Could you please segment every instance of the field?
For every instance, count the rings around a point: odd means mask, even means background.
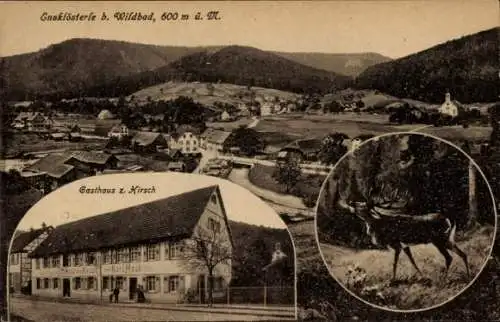
[[[285,135],[300,138],[321,138],[330,133],[335,132],[339,132],[347,134],[351,138],[364,134],[379,135],[392,132],[415,131],[423,132],[441,137],[448,140],[456,140],[467,139],[476,142],[488,140],[491,132],[491,127],[471,126],[465,129],[459,126],[435,127],[422,124],[415,124],[397,125],[388,123],[388,116],[383,114],[371,114],[363,113],[361,114],[349,113],[343,114],[315,115],[292,114],[264,117],[258,124],[255,129],[260,132],[276,132]]]
[[[243,95],[247,91],[247,87],[238,85],[223,83],[213,83],[213,92],[207,88],[208,83],[198,82],[168,82],[143,89],[133,94],[135,100],[140,103],[146,102],[149,98],[154,101],[163,100],[169,100],[174,99],[180,96],[185,96],[190,97],[194,100],[202,104],[212,106],[215,102],[228,103],[236,106],[242,102],[249,102],[250,98]],[[257,97],[276,97],[286,100],[296,100],[300,95],[293,93],[269,88],[251,87]]]
[[[437,305],[451,299],[464,289],[470,281],[466,275],[465,266],[461,259],[455,255],[447,277],[444,277],[445,262],[443,257],[433,245],[421,245],[412,247],[412,252],[417,264],[422,271],[424,277],[419,277],[405,255],[400,256],[396,280],[391,283],[392,273],[392,267],[394,255],[393,251],[377,250],[363,250],[359,251],[327,244],[321,244],[320,248],[330,269],[331,274],[344,286],[360,297],[373,304],[393,309],[408,310],[422,309]],[[468,255],[471,272],[471,279],[475,277],[480,271],[489,254],[492,245],[493,227],[482,227],[468,239],[457,244]],[[361,269],[356,273],[348,273],[354,267]],[[359,279],[356,283],[354,279]]]
[[[488,262],[485,269],[471,287],[460,295],[453,301],[437,309],[409,314],[404,314],[376,309],[356,299],[337,283],[327,270],[321,258],[315,239],[314,221],[308,221],[288,225],[293,238],[296,249],[298,282],[298,302],[300,315],[305,318],[317,317],[315,320],[340,321],[406,321],[410,320],[427,321],[445,320],[450,321],[494,321],[500,319],[500,310],[498,306],[498,299],[500,295],[500,259],[496,257]],[[460,272],[464,265],[459,259],[455,259],[452,265],[456,271]],[[403,256],[399,269],[401,273],[405,260]],[[479,249],[479,245],[470,244],[472,248]],[[439,260],[438,264],[441,268],[443,263]],[[421,262],[420,267],[424,269]]]
[[[46,140],[35,134],[27,134],[15,133],[5,142],[4,153],[7,155],[14,155],[23,152],[37,152],[63,149],[74,150],[89,149],[96,150],[104,148],[106,141],[99,139],[87,139],[77,142]]]

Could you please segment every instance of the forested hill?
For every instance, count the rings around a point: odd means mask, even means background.
[[[250,47],[235,46],[189,47],[157,46],[117,41],[90,39],[71,39],[31,53],[0,58],[1,73],[0,77],[1,93],[4,98],[10,100],[31,100],[35,98],[70,98],[84,96],[113,96],[128,95],[143,88],[170,80],[220,82],[275,88],[298,92],[313,91],[328,91],[332,89],[345,87],[351,78],[333,72],[311,67],[269,52]]]
[[[406,57],[375,65],[368,68],[356,78],[356,87],[363,88],[376,89],[394,96],[412,98],[418,100],[437,103],[442,102],[445,91],[449,90],[454,98],[464,103],[477,102],[489,102],[498,101],[500,93],[499,78],[500,63],[499,44],[499,34],[500,28],[494,28],[444,43]]]

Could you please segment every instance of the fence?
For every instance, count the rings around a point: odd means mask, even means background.
[[[230,287],[225,290],[223,294],[219,293],[217,297],[214,291],[214,303],[223,304],[238,304],[242,305],[246,304],[261,305],[265,306],[270,305],[295,305],[295,287],[263,286],[258,286],[256,287]]]

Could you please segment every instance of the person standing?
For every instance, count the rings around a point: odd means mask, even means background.
[[[119,289],[117,285],[113,291],[114,299],[115,299],[115,303],[118,303],[119,291]]]

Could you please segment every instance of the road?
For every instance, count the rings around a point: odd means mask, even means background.
[[[32,301],[28,299],[15,298],[11,298],[11,313],[35,321],[51,321],[117,321],[241,321],[284,320],[293,320],[290,318],[265,316],[261,315],[241,314],[214,313],[193,309],[193,311],[180,311],[173,309],[153,307],[146,307],[142,308],[134,307],[127,307],[124,305],[106,305],[63,303],[43,301]]]
[[[260,120],[259,118],[254,116],[252,119],[254,120],[246,127],[249,128],[253,128],[257,126]]]
[[[249,169],[240,169],[234,168],[229,176],[229,180],[249,190],[258,196],[263,198],[269,200],[274,203],[285,207],[286,208],[292,209],[296,212],[301,211],[307,211],[309,210],[304,204],[301,198],[295,197],[296,196],[282,194],[258,187],[251,183],[248,178]]]

